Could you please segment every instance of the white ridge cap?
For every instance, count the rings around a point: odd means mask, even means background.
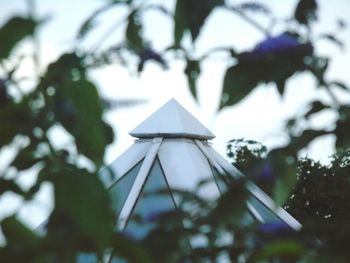
[[[193,138],[203,140],[212,139],[216,137],[190,113],[178,103],[175,99],[172,99],[164,105],[140,124],[128,134],[132,135],[131,136],[139,138],[168,137],[178,137]]]

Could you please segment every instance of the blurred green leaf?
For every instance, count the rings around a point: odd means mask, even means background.
[[[281,96],[284,94],[285,88],[285,80],[279,80],[275,82],[276,86],[278,91]]]
[[[30,145],[25,148],[20,150],[20,151],[15,158],[11,164],[11,166],[13,166],[17,168],[19,170],[25,170],[30,168],[42,160],[42,158],[40,158],[36,157],[36,148],[32,147],[34,146],[30,144]]]
[[[285,204],[285,203],[288,199],[296,181],[296,169],[292,169],[295,167],[289,167],[286,165],[283,167],[280,165],[278,166],[283,168],[283,170],[281,170],[281,175],[277,177],[274,187],[273,192],[273,199],[278,206],[281,206]]]
[[[113,141],[113,134],[110,127],[102,120],[103,107],[98,95],[97,90],[94,84],[85,79],[81,79],[78,81],[72,81],[68,83],[64,87],[60,87],[59,94],[61,99],[56,103],[55,112],[58,119],[69,132],[75,137],[77,146],[79,151],[91,159],[95,161],[101,160],[106,146]]]
[[[35,232],[30,229],[21,222],[14,216],[12,216],[4,219],[1,223],[1,227],[3,232],[6,237],[6,241],[11,244],[17,245],[21,245],[30,246],[37,245],[40,239]]]
[[[81,169],[72,168],[62,169],[53,177],[55,208],[49,220],[48,231],[60,236],[64,234],[59,232],[62,226],[67,230],[72,229],[67,234],[67,238],[78,238],[77,242],[86,243],[90,248],[100,248],[107,245],[112,241],[112,237],[115,221],[115,217],[111,208],[109,195],[96,175]],[[69,226],[71,223],[71,228]]]
[[[191,93],[196,100],[198,100],[197,95],[197,88],[196,83],[199,76],[201,72],[200,65],[198,60],[187,60],[187,64],[184,72],[186,74]]]
[[[270,82],[274,82],[281,97],[285,91],[285,85],[288,79],[296,73],[305,69],[304,66],[303,59],[307,56],[304,54],[287,54],[279,56],[276,56],[272,58],[265,58],[265,59],[260,66],[262,71],[262,78],[266,83]]]
[[[208,217],[215,222],[234,224],[239,227],[242,222],[243,215],[247,212],[246,201],[248,197],[248,194],[243,180],[234,179],[230,183],[228,187],[228,191],[227,191],[220,196],[217,202],[217,206],[212,210]]]
[[[128,262],[150,263],[155,261],[151,259],[150,255],[140,244],[130,240],[127,237],[120,233],[115,233],[113,237],[113,245],[114,251],[116,251],[115,255],[120,256],[128,260]]]
[[[13,17],[3,25],[0,29],[1,48],[0,51],[0,59],[7,58],[10,54],[10,53],[16,45],[19,42],[26,37],[33,34],[35,29],[38,24],[38,22],[32,19],[20,17]]]
[[[329,65],[329,58],[319,57],[312,57],[311,61],[312,62],[308,63],[307,67],[309,70],[316,78],[318,80],[319,86],[324,85],[325,85],[324,75]]]
[[[143,239],[141,244],[145,247],[150,254],[160,262],[187,262],[182,257],[183,253],[188,253],[190,250],[192,254],[192,251],[189,242],[190,235],[191,231],[188,227],[184,227],[185,220],[191,218],[190,214],[193,214],[193,210],[190,212],[186,212],[179,207],[179,209],[171,210],[165,212],[160,215],[156,220],[156,227],[152,229],[150,233]],[[159,248],[163,248],[160,251]]]
[[[156,62],[161,65],[163,69],[168,69],[168,65],[167,63],[159,52],[156,51],[149,47],[145,47],[142,51],[142,52],[137,55],[139,55],[139,59],[138,70],[139,73],[143,71],[144,66],[147,61],[152,61]]]
[[[0,78],[0,105],[3,105],[1,106],[8,104],[10,101],[10,97],[8,93],[7,80],[2,78]]]
[[[274,82],[280,95],[283,95],[285,90],[285,81],[300,69],[300,67],[291,63],[286,66],[283,62],[284,60],[276,63],[270,59],[267,61],[256,61],[252,63],[240,63],[232,67],[227,70],[224,79],[224,84],[223,93],[221,97],[221,103],[220,110],[225,106],[230,106],[239,102],[243,99],[260,83],[265,83]]]
[[[311,43],[306,43],[299,38],[299,36],[290,32],[286,32],[277,36],[267,38],[256,46],[252,51],[248,51],[238,54],[238,63],[233,68],[240,71],[235,75],[242,75],[242,78],[246,79],[243,83],[249,83],[249,88],[253,85],[255,86],[259,83],[266,83],[273,82],[276,86],[279,93],[283,95],[285,91],[285,82],[296,73],[309,68],[310,71],[314,69],[318,71],[322,65],[323,67],[325,63],[314,65],[316,60],[312,57],[313,51],[313,47]],[[230,96],[223,96],[224,101]],[[316,61],[321,63],[321,60]],[[305,61],[308,61],[307,66]]]
[[[123,1],[111,1],[111,2],[99,8],[90,15],[82,24],[78,31],[78,33],[77,38],[80,39],[84,38],[96,25],[96,23],[95,19],[102,13],[108,10],[115,4],[119,4],[125,2]]]
[[[47,160],[45,160],[45,166],[38,172],[37,179],[35,182],[26,193],[25,197],[28,199],[30,199],[39,191],[41,186],[43,182],[52,180],[52,178],[50,178],[51,172],[50,162]]]
[[[330,134],[330,132],[323,130],[305,129],[299,136],[291,138],[290,146],[288,147],[292,148],[296,152],[307,146],[310,142],[319,137],[325,135]]]
[[[77,75],[76,78],[81,78],[85,77],[84,74],[84,69],[82,65],[82,58],[77,55],[78,54],[72,53],[65,53],[60,56],[57,60],[49,65],[40,85],[46,88],[52,86],[56,88],[59,86],[65,86],[65,82],[70,82],[72,79],[73,71]]]
[[[174,46],[176,47],[180,47],[180,43],[182,39],[184,32],[186,28],[185,15],[186,17],[185,8],[185,2],[187,1],[181,0],[177,0],[176,2],[174,24]]]
[[[92,16],[88,18],[79,29],[77,38],[79,39],[83,39],[87,34],[88,33],[95,27],[96,27],[96,23],[93,19],[96,17],[94,16]]]
[[[213,10],[216,7],[223,4],[225,2],[222,0],[204,0],[200,1],[194,0],[177,0],[176,4],[175,13],[175,21],[174,38],[175,46],[179,47],[182,38],[186,30],[190,31],[192,38],[193,43],[198,36],[201,29],[206,19]]]
[[[326,109],[329,109],[330,107],[331,106],[327,105],[320,101],[315,101],[311,103],[310,106],[309,110],[303,115],[307,118],[313,115],[314,114]]]
[[[132,1],[133,0],[109,0],[111,1],[107,1],[107,3],[93,12],[85,21],[83,21],[78,31],[77,38],[78,39],[83,39],[91,30],[95,28],[97,24],[96,22],[96,18],[104,12],[110,10],[114,5],[121,4],[125,4],[130,5]]]
[[[112,4],[120,4],[124,3],[125,4],[129,4],[129,5],[135,0],[107,0],[107,2],[110,2]]]
[[[345,150],[350,147],[350,136],[349,138],[350,130],[350,107],[348,106],[342,106],[339,110],[339,117],[336,123],[336,127],[334,131],[334,135],[336,136],[336,144],[337,150]]]
[[[269,159],[272,165],[274,172],[278,175],[275,186],[274,191],[274,199],[280,206],[286,201],[290,194],[290,192],[295,183],[297,179],[297,153],[315,139],[321,136],[329,134],[330,132],[324,130],[320,130],[306,129],[298,136],[292,137],[290,144],[285,147],[280,148],[272,150],[268,155],[268,159]]]
[[[343,49],[344,47],[344,43],[338,39],[338,38],[331,34],[322,34],[320,37],[320,39],[326,39],[335,44],[340,48]]]
[[[20,195],[23,196],[25,195],[25,193],[21,188],[15,181],[8,179],[0,178],[0,196],[4,193],[8,191],[10,191],[12,192]]]
[[[144,44],[142,36],[142,28],[141,24],[139,20],[139,14],[136,12],[138,11],[134,11],[129,15],[128,20],[128,24],[126,30],[126,37],[128,45],[133,51],[139,54],[141,53],[144,48]]]
[[[295,10],[294,15],[295,19],[301,24],[303,24],[307,25],[312,21],[316,20],[317,16],[316,14],[318,5],[317,4],[316,0],[299,0],[299,1]]]
[[[239,5],[238,7],[244,11],[250,11],[264,14],[266,15],[271,14],[271,10],[265,5],[264,4],[252,1],[253,2],[246,2]]]
[[[344,19],[340,18],[338,18],[336,22],[337,24],[338,29],[340,30],[344,30],[347,26],[347,24]]]
[[[287,200],[294,185],[297,179],[297,169],[296,156],[297,150],[287,146],[287,147],[275,149],[269,152],[267,158],[271,166],[276,177],[275,185],[273,191],[273,198],[277,205],[282,205]]]
[[[16,126],[16,122],[12,117],[9,111],[12,109],[10,109],[7,111],[3,109],[0,112],[0,123],[1,121],[2,125],[0,125],[0,132],[1,136],[0,137],[0,148],[7,144],[11,142],[12,140],[16,135],[18,130]]]
[[[252,262],[264,262],[268,259],[268,263],[272,258],[279,258],[282,260],[276,262],[295,262],[305,253],[305,249],[302,244],[295,240],[287,240],[285,241],[281,241],[270,243],[265,244],[261,249],[250,257],[247,262],[251,263]]]
[[[45,263],[49,261],[44,260],[45,254],[45,245],[40,237],[34,231],[30,229],[21,222],[14,216],[11,216],[4,219],[1,224],[2,231],[6,239],[6,245],[2,245],[0,249],[0,258],[1,262],[9,262],[13,263],[30,262]]]
[[[234,105],[239,102],[247,96],[254,88],[258,82],[254,77],[249,74],[249,69],[239,64],[237,64],[227,69],[224,78],[222,98],[220,106],[220,110],[221,109],[226,106],[230,106]]]
[[[349,93],[350,89],[345,83],[338,81],[334,81],[330,83],[330,84],[338,87],[345,91],[348,91]]]
[[[0,129],[0,148],[5,145],[11,142],[16,135],[21,134],[29,134],[32,130],[34,125],[32,112],[30,111],[25,103],[20,103],[16,104],[12,103],[8,103],[1,106],[0,117],[0,124],[1,122]]]

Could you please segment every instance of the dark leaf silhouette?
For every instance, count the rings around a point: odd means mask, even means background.
[[[175,15],[175,21],[174,38],[175,46],[179,47],[183,36],[187,29],[190,33],[193,41],[194,42],[198,36],[203,25],[206,19],[213,10],[216,7],[223,4],[223,0],[206,0],[202,1],[192,0],[177,0],[176,4]]]
[[[199,61],[195,60],[187,60],[187,64],[184,71],[187,77],[188,83],[191,93],[196,100],[197,98],[197,88],[196,83],[201,71]]]
[[[318,5],[317,4],[316,0],[300,0],[297,5],[294,15],[295,18],[299,23],[307,25],[311,22],[310,21],[316,20],[317,16],[316,13]]]
[[[33,20],[29,18],[17,17],[13,17],[2,26],[0,30],[1,47],[0,52],[0,59],[7,58],[14,47],[24,38],[33,34],[35,29],[39,22]]]

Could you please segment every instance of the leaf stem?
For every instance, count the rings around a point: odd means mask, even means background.
[[[268,37],[270,36],[270,32],[253,19],[252,18],[248,16],[238,8],[234,6],[228,6],[226,5],[223,7],[230,11],[236,14],[242,18],[244,20],[250,24],[254,27],[259,31],[263,33],[266,37]]]
[[[334,105],[337,110],[341,109],[340,108],[340,104],[341,105],[339,101],[334,93],[330,88],[329,85],[325,85],[327,84],[323,85],[324,86],[326,91],[329,95],[331,99],[332,100]]]
[[[115,23],[112,24],[105,33],[96,41],[94,46],[92,48],[90,53],[95,53],[100,46],[111,36],[114,31],[124,23],[125,23],[128,17],[130,16],[131,12],[127,14],[128,15],[119,20]]]
[[[40,70],[41,66],[40,59],[40,51],[41,47],[39,39],[37,32],[37,29],[35,28],[32,36],[33,46],[33,60],[36,71],[38,78],[40,75]],[[36,15],[37,6],[35,2],[35,0],[27,0],[28,2],[29,17],[34,20]]]

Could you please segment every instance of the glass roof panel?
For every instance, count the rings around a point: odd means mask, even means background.
[[[212,172],[214,176],[215,181],[219,189],[220,193],[224,193],[227,189],[227,186],[224,181],[222,177],[226,175],[221,175],[216,168],[211,165],[210,165]]]
[[[117,214],[119,214],[125,202],[133,184],[140,169],[143,162],[143,160],[142,160],[131,169],[123,176],[109,189],[112,203],[112,206],[115,210]]]
[[[252,195],[250,195],[250,197],[248,200],[249,203],[254,207],[256,211],[261,217],[265,222],[279,222],[277,221],[283,222],[273,211],[266,206],[260,201],[255,197]]]
[[[98,260],[97,256],[93,253],[80,253],[77,257],[77,261],[75,262],[80,263],[97,263],[98,261]]]
[[[129,221],[125,230],[126,233],[136,239],[141,239],[154,227],[154,223],[151,222],[154,221],[164,212],[175,209],[175,205],[169,188],[166,182],[164,174],[159,163],[158,159],[156,159],[149,174],[142,191],[133,210],[131,217],[135,216],[135,215],[140,217],[142,221],[146,222],[148,224],[138,224],[132,219]],[[169,194],[151,194],[160,190],[164,190],[169,189]]]

